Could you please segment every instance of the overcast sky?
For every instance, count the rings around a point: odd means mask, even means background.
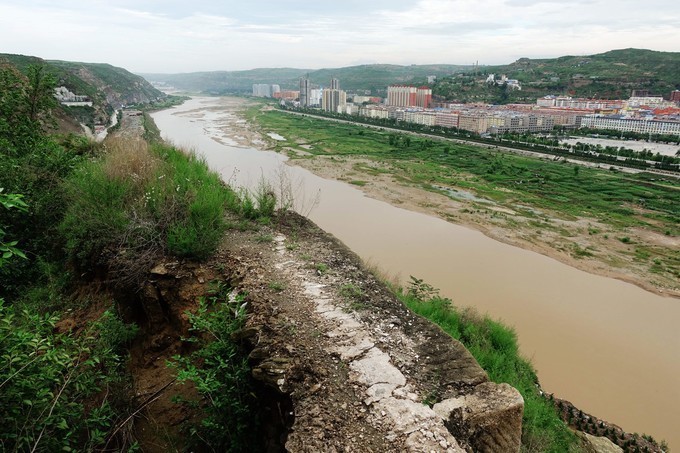
[[[574,0],[570,1],[510,0],[279,0],[124,0],[110,1],[88,0],[0,0],[0,53],[18,53],[50,59],[110,63],[135,72],[183,72],[249,69],[259,67],[292,67],[313,69],[371,63],[412,64],[440,63],[459,64],[506,64],[521,57],[546,58],[567,55],[584,55],[631,47],[680,52],[680,5],[677,0]]]

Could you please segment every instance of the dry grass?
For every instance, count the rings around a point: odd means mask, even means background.
[[[119,138],[113,138],[106,142],[106,157],[103,165],[104,171],[107,177],[112,180],[132,180],[136,186],[143,186],[153,177],[160,163],[158,159],[150,152],[148,144],[143,139]]]
[[[380,267],[380,265],[371,258],[362,261],[366,269],[375,277],[380,281],[386,284],[394,289],[401,288],[404,282],[402,277],[400,273],[396,273],[392,274]]]

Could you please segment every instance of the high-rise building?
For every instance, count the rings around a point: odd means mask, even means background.
[[[388,86],[387,99],[387,106],[400,106],[402,107],[415,106],[416,94],[416,88],[412,86],[397,85]]]
[[[334,112],[338,112],[340,108],[344,107],[346,104],[346,92],[342,90],[334,89],[324,89],[322,99],[321,106],[324,111]]]
[[[429,108],[431,103],[432,95],[431,89],[425,86],[417,88],[413,86],[397,85],[388,86],[387,106],[416,107]]]
[[[311,89],[311,85],[308,77],[302,77],[299,82],[300,94],[299,98],[301,107],[310,107]]]
[[[311,107],[317,107],[321,105],[322,101],[322,89],[311,89],[308,101],[308,105]]]
[[[417,89],[416,94],[416,106],[424,108],[429,108],[432,100],[432,90],[426,86],[422,86]]]
[[[339,80],[336,78],[332,78],[330,82],[330,89],[335,90],[339,90]]]
[[[680,90],[675,90],[671,92],[670,97],[670,101],[675,102],[680,102]]]
[[[274,85],[271,85],[271,92],[273,97],[276,93],[280,93],[281,89],[280,90],[280,85],[276,84],[272,84]]]
[[[253,96],[260,97],[271,97],[271,86],[267,84],[253,84]]]

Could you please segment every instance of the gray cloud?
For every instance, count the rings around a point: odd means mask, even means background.
[[[184,72],[202,70],[241,69],[266,66],[309,67],[334,67],[366,62],[405,64],[418,63],[467,63],[478,60],[487,64],[508,63],[522,56],[553,57],[568,54],[584,55],[618,48],[635,47],[675,51],[680,40],[680,11],[673,0],[648,0],[642,6],[637,0],[620,0],[613,6],[609,0],[487,0],[483,3],[473,0],[350,0],[339,2],[296,0],[254,0],[227,4],[213,0],[120,0],[116,2],[63,0],[57,3],[45,0],[4,0],[0,5],[0,51],[38,55],[45,58],[108,62],[139,72]]]

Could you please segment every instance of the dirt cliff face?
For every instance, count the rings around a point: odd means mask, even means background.
[[[146,452],[179,451],[186,447],[181,426],[201,419],[201,413],[173,402],[178,398],[199,402],[200,397],[191,385],[178,383],[166,362],[175,354],[187,354],[192,346],[181,339],[191,335],[188,312],[196,312],[200,297],[208,293],[210,282],[225,281],[246,296],[248,316],[245,328],[236,337],[248,346],[252,376],[261,383],[258,396],[262,406],[268,451],[314,452],[319,451],[506,452],[519,451],[523,401],[516,389],[492,383],[467,350],[437,327],[406,309],[352,252],[304,218],[291,214],[274,219],[274,226],[229,231],[217,256],[203,265],[164,260],[152,269],[141,290],[123,306],[126,319],[140,324],[140,332],[131,349],[132,399],[140,414],[131,418],[128,430]]]
[[[247,335],[253,350],[250,356],[255,377],[291,399],[293,421],[285,446],[288,451],[520,451],[523,399],[514,388],[489,382],[486,374],[463,346],[429,322],[407,310],[379,280],[368,271],[355,254],[307,220],[292,214],[279,219],[279,224],[268,233],[231,231],[225,242],[226,267],[232,270],[239,289],[247,293],[250,306]]]

